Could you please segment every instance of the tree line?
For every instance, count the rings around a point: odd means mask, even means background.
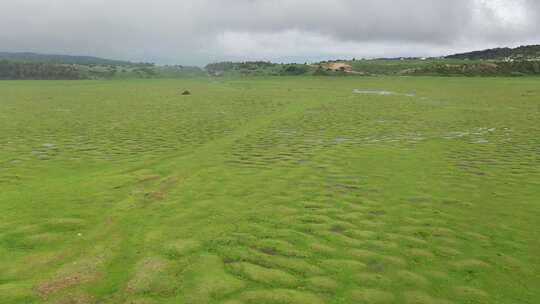
[[[88,78],[75,67],[70,65],[48,63],[30,62],[17,62],[4,60],[0,60],[0,79],[7,80],[7,79],[16,80],[48,79],[55,80],[83,79]]]

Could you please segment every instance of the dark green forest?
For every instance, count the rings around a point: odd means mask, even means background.
[[[445,57],[451,59],[457,59],[480,60],[492,60],[515,59],[540,59],[540,45],[531,45],[527,46],[522,46],[515,48],[497,48],[471,52],[452,55]]]
[[[88,78],[80,70],[73,66],[69,65],[37,62],[20,62],[1,60],[0,63],[0,79],[25,80],[51,79],[56,80],[83,79]]]
[[[401,75],[419,76],[423,75],[428,76],[468,76],[472,77],[477,76],[484,76],[488,77],[495,76],[511,77],[516,76],[536,76],[540,75],[540,61],[524,61],[503,62],[503,61],[485,62],[459,65],[453,64],[439,64],[409,69],[401,71]]]

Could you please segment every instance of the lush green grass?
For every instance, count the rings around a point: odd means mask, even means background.
[[[326,78],[282,77],[233,80],[160,80],[24,82],[0,81],[0,303],[485,303],[540,303],[540,155],[540,91],[537,79],[441,78]],[[353,89],[394,91],[394,95],[353,94]],[[190,89],[192,96],[180,96],[182,89]]]

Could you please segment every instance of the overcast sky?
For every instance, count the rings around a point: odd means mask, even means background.
[[[190,64],[203,65],[209,62],[225,60],[269,60],[277,62],[301,62],[335,58],[409,56],[434,56],[498,46],[515,46],[523,44],[540,44],[540,0],[0,0],[0,51],[25,51],[96,56],[137,61],[148,61],[164,64]]]

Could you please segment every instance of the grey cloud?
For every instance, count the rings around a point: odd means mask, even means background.
[[[4,2],[0,11],[0,50],[79,54],[85,54],[142,61],[155,61],[161,63],[203,64],[210,61],[230,59],[268,59],[280,61],[305,61],[342,56],[369,57],[391,55],[435,55],[486,47],[540,42],[540,3],[536,0],[274,0],[153,0],[0,0]]]

